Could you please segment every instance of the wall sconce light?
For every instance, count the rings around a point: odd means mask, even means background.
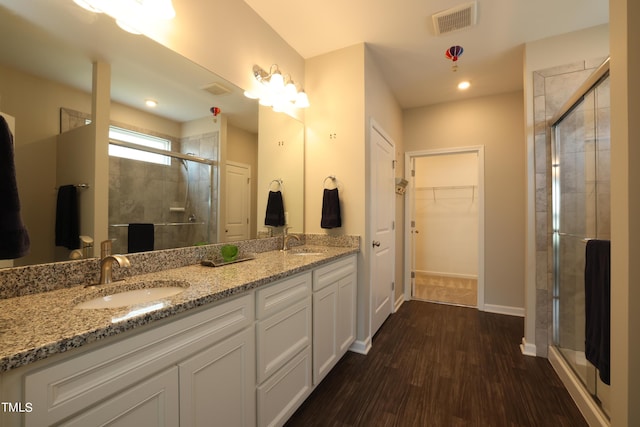
[[[172,20],[175,16],[175,10],[172,4],[172,0],[73,0],[76,4],[85,9],[95,13],[104,13],[114,18],[117,24],[124,30],[133,34],[140,34],[138,28],[142,22],[150,23],[160,21]]]
[[[298,91],[297,87],[290,75],[283,76],[277,64],[273,64],[268,73],[258,65],[254,65],[253,72],[255,78],[259,84],[257,91],[245,91],[245,96],[252,99],[258,99],[261,105],[271,107],[276,111],[281,112],[292,106],[298,108],[307,108],[310,104],[307,96],[303,89]]]

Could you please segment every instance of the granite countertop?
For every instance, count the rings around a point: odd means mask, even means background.
[[[325,263],[359,251],[352,247],[299,246],[288,252],[272,251],[255,254],[255,259],[216,267],[206,267],[199,264],[135,276],[93,289],[79,286],[47,292],[0,300],[0,372],[7,371],[81,346],[185,311],[231,297],[303,271],[310,270]],[[118,291],[138,288],[139,282],[159,280],[170,284],[174,281],[187,287],[183,292],[159,301],[121,308],[99,309],[75,309],[76,304],[108,293],[109,288]],[[295,255],[305,250],[321,254]]]

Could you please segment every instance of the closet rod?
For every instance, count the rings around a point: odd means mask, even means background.
[[[444,186],[424,187],[419,187],[420,189],[435,190],[439,190],[460,189],[474,189],[478,186],[474,185],[465,185],[463,186]]]

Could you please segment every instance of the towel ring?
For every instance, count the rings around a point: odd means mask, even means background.
[[[327,189],[327,183],[326,185],[327,180],[331,180],[331,182],[333,182],[335,188],[337,188],[337,180],[335,176],[333,175],[328,175],[323,181],[323,188]]]
[[[272,191],[271,188],[272,188],[272,184],[275,183],[278,185],[277,189],[274,191],[281,190],[282,190],[283,182],[283,180],[281,179],[273,179],[269,184],[269,190]]]

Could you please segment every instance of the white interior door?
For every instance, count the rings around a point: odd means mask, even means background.
[[[376,124],[372,124],[370,138],[371,143],[370,196],[370,208],[371,222],[370,231],[371,241],[366,243],[371,247],[370,265],[371,297],[371,337],[377,331],[391,313],[393,308],[395,245],[394,221],[395,217],[395,176],[394,172],[395,150],[393,143]]]
[[[229,242],[244,240],[249,239],[250,215],[250,191],[251,169],[249,165],[233,162],[227,162],[226,167],[226,195],[225,214],[224,241]]]

